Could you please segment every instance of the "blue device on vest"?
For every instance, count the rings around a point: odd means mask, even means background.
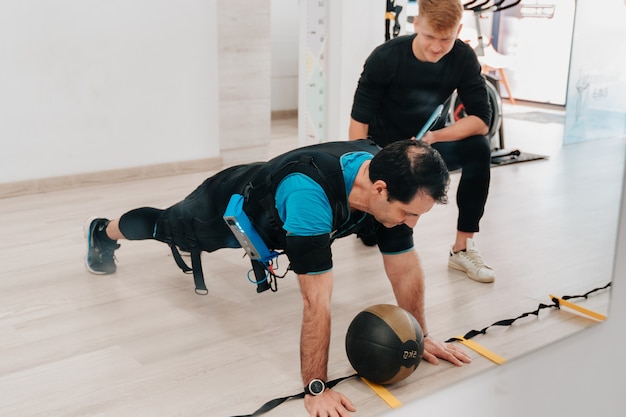
[[[246,214],[243,210],[244,197],[239,194],[232,195],[223,217],[225,221],[238,241],[249,256],[251,260],[268,261],[278,255],[275,251],[270,251],[258,233],[254,228],[251,222]]]

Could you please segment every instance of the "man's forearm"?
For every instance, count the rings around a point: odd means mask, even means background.
[[[479,118],[475,116],[466,116],[468,117],[462,118],[446,127],[438,130],[432,131],[436,138],[435,142],[445,142],[461,140],[471,136],[487,134],[489,130],[488,126]]]
[[[355,140],[367,138],[369,129],[369,125],[357,121],[351,118],[349,128],[349,140]]]
[[[330,340],[331,317],[330,308],[330,295],[332,291],[332,275],[327,273],[318,275],[298,275],[303,297],[303,312],[300,347],[301,371],[304,385],[314,378],[327,379],[327,368]]]
[[[413,251],[410,251],[405,253],[396,255],[383,255],[385,269],[388,277],[391,283],[398,306],[406,310],[416,318],[420,325],[424,334],[428,334],[428,330],[425,317],[424,308],[424,298],[425,290],[423,272],[417,253]]]

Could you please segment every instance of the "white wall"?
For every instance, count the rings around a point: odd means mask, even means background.
[[[326,40],[323,59],[311,54],[318,54],[319,48],[306,48],[307,31],[311,30],[305,21],[307,15],[303,8],[318,6],[318,2],[314,0],[300,0],[301,14],[299,67],[300,75],[298,101],[300,140],[301,146],[315,141],[336,140],[347,140],[349,122],[353,96],[365,60],[374,47],[384,42],[384,20],[386,3],[379,0],[346,0],[339,2],[326,2],[326,16],[324,25]],[[312,70],[319,64],[318,68],[326,74],[323,102],[307,96],[307,75],[318,73]],[[323,120],[322,133],[312,140],[309,130],[316,130],[321,117]],[[324,116],[319,116],[319,105],[324,105]],[[324,81],[319,79],[314,83],[319,83]]]
[[[329,2],[329,20],[330,42],[328,48],[328,65],[329,77],[328,81],[327,112],[328,119],[327,130],[327,140],[347,140],[351,109],[355,90],[366,59],[375,47],[385,42],[384,31],[384,19],[386,7],[386,2],[381,0],[345,0],[340,2]]]
[[[216,1],[196,0],[108,0],[34,0],[24,1],[0,0],[0,183],[213,157],[219,154],[217,111]]]
[[[298,37],[300,24],[299,23],[300,14],[299,9],[300,1],[288,0],[271,0],[271,111],[277,111],[298,110],[298,67],[299,41]]]
[[[525,5],[532,8],[538,2],[534,0],[525,0],[518,7],[503,11],[500,21],[498,51],[510,57],[511,67],[507,68],[506,73],[513,96],[517,99],[561,105],[566,103],[567,81],[567,74],[570,62],[570,48],[572,41],[572,30],[575,15],[580,16],[585,11],[576,11],[577,4],[583,2],[572,0],[553,0],[539,4],[549,4],[555,8],[553,18],[544,18],[534,17],[520,18],[520,6]]]
[[[626,56],[620,52],[626,35],[626,28],[623,23],[626,18],[626,3],[622,0],[604,0],[600,8],[597,3],[587,0],[577,2],[577,6],[568,91],[568,99],[565,126],[566,135],[564,143],[569,143],[617,136],[626,134]],[[601,40],[602,48],[598,45]]]
[[[220,0],[218,4],[218,25],[217,42],[218,46],[219,122],[220,149],[223,163],[227,165],[256,161],[265,154],[270,140],[271,122],[271,65],[270,61],[271,51],[271,0],[256,0],[251,14],[249,10],[251,4],[249,0]]]

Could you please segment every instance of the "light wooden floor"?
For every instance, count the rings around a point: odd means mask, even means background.
[[[246,278],[249,263],[240,249],[202,255],[210,295],[195,296],[191,276],[180,273],[166,246],[157,242],[123,242],[118,254],[118,274],[100,277],[87,273],[83,265],[84,248],[83,221],[91,215],[115,217],[132,208],[144,205],[162,207],[180,200],[209,174],[193,174],[10,198],[0,201],[0,416],[226,417],[251,413],[269,399],[301,392],[298,351],[301,304],[296,278],[291,273],[279,283],[279,292],[258,294]],[[492,285],[478,284],[447,268],[447,252],[453,238],[456,213],[454,199],[423,217],[415,230],[416,245],[427,275],[426,311],[432,336],[443,340],[536,309],[539,303],[550,304],[549,295],[576,295],[605,284],[611,280],[625,148],[624,139],[612,139],[561,147],[562,126],[511,120],[506,122],[507,145],[527,152],[548,154],[551,159],[493,168],[490,196],[477,244],[487,261],[497,270],[497,281]],[[338,241],[334,248],[336,283],[329,374],[331,379],[352,373],[344,351],[344,333],[355,314],[371,304],[395,302],[376,249],[362,246],[353,236]],[[517,322],[512,328],[495,328],[473,340],[510,360],[596,323],[592,320],[566,310],[551,309]],[[407,402],[497,365],[471,351],[473,363],[462,368],[422,363],[411,377],[387,388],[400,402]],[[358,417],[376,416],[390,408],[360,380],[350,379],[336,387],[355,402]],[[296,145],[295,119],[274,122],[274,141],[269,156]],[[301,399],[280,405],[267,416],[306,416]],[[577,303],[604,314],[609,310],[609,290]],[[459,177],[455,172],[450,196],[454,196]],[[553,378],[549,369],[537,378]],[[526,111],[519,105],[506,111]]]

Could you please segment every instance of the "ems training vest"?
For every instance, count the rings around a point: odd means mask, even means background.
[[[154,238],[170,245],[177,264],[186,272],[193,270],[197,290],[205,291],[200,262],[200,251],[210,252],[223,248],[237,248],[241,246],[224,221],[223,216],[230,197],[234,194],[242,194],[245,198],[243,208],[257,231],[269,249],[274,250],[286,249],[287,256],[293,261],[290,251],[286,247],[286,232],[276,210],[274,198],[278,186],[283,178],[292,173],[301,173],[308,176],[322,187],[330,203],[333,215],[333,238],[355,231],[357,221],[368,218],[369,222],[360,223],[371,225],[373,219],[370,215],[358,214],[351,217],[340,160],[345,153],[364,151],[375,155],[380,149],[374,142],[365,139],[356,141],[330,142],[295,149],[268,161],[235,166],[224,170],[207,179],[182,201],[164,210],[157,221]],[[180,257],[177,248],[190,252],[192,256],[192,268],[188,267]],[[301,268],[308,269],[308,260]],[[310,253],[309,260],[314,258]]]
[[[351,215],[348,204],[345,184],[340,160],[342,156],[348,153],[365,151],[375,155],[380,149],[373,141],[367,140],[345,142],[332,142],[314,145],[297,149],[277,157],[264,164],[254,175],[241,193],[245,196],[244,210],[268,247],[272,249],[285,249],[285,240],[286,234],[276,208],[274,197],[281,181],[287,176],[293,173],[298,173],[306,175],[321,186],[327,197],[331,207],[333,221],[332,225],[333,237],[339,237],[358,220],[362,220],[363,215]]]

